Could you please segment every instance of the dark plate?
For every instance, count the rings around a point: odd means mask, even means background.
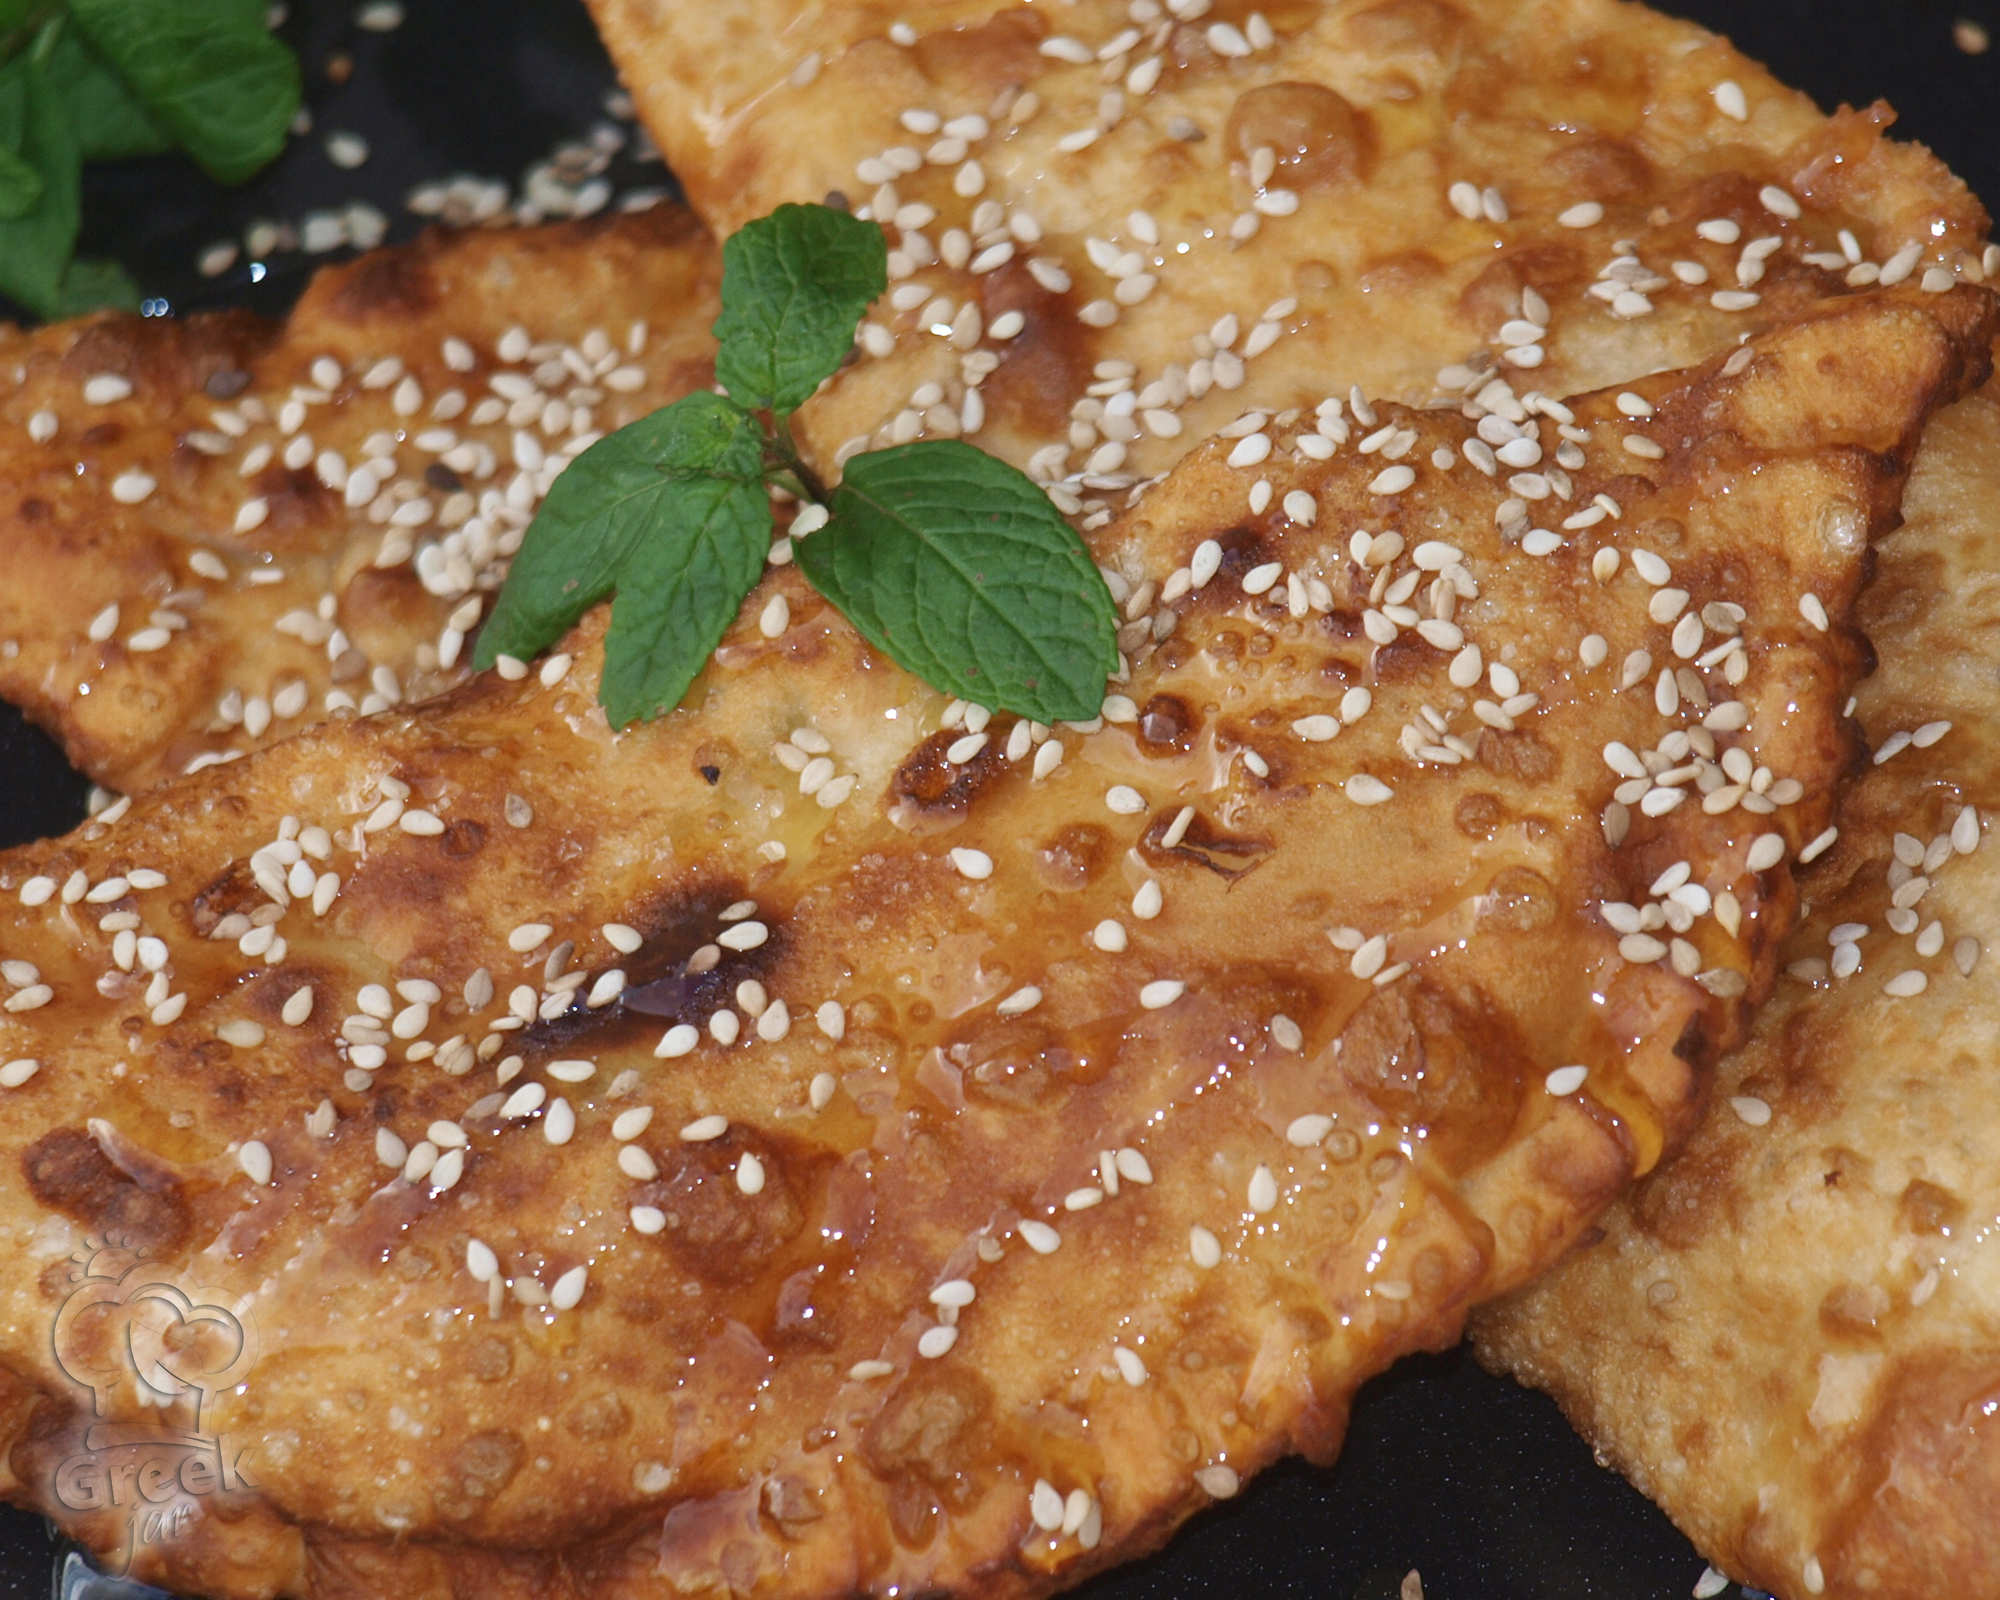
[[[1122,1568],[1081,1591],[1092,1600],[1197,1600],[1254,1593],[1269,1600],[1394,1600],[1404,1572],[1419,1568],[1429,1600],[1681,1600],[1705,1565],[1662,1515],[1593,1457],[1547,1399],[1485,1374],[1461,1352],[1408,1361],[1361,1392],[1342,1461],[1327,1472],[1292,1463],[1267,1474],[1238,1500],[1202,1515],[1159,1556]],[[194,266],[201,250],[263,218],[294,222],[308,212],[364,199],[389,217],[389,239],[408,238],[422,224],[402,204],[417,183],[462,171],[518,185],[526,168],[603,120],[614,75],[576,0],[407,0],[408,20],[386,35],[355,27],[352,0],[303,0],[283,30],[304,59],[315,129],[243,190],[223,191],[176,157],[94,167],[86,178],[84,253],[115,256],[139,279],[155,312],[233,305],[281,315],[320,259],[285,249],[206,278]],[[2000,143],[1993,139],[1992,109],[2000,103],[2000,52],[1969,55],[1953,39],[1961,18],[2000,33],[2000,0],[1665,0],[1661,7],[1716,28],[1826,106],[1885,98],[1903,113],[1896,132],[1930,145],[1983,196],[2000,196]],[[45,738],[0,706],[0,846],[61,832],[82,818],[86,787]],[[38,1600],[54,1587],[72,1600],[120,1600],[134,1591],[92,1580],[79,1562],[62,1560],[40,1519],[0,1506],[0,1600]],[[617,194],[670,181],[628,143],[605,171]],[[364,134],[372,154],[359,170],[338,170],[325,155],[324,135],[340,128]],[[334,82],[343,55],[352,75]]]

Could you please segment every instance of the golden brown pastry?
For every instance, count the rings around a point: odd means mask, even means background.
[[[962,433],[1056,485],[1058,503],[1107,520],[1142,483],[1251,405],[1277,411],[1361,386],[1372,397],[1452,405],[1494,375],[1561,396],[1696,362],[1852,283],[1980,281],[2000,265],[1981,256],[1987,221],[1974,198],[1924,149],[1883,141],[1887,107],[1827,116],[1711,33],[1616,0],[1391,0],[1255,5],[1243,0],[1086,0],[1073,4],[875,0],[593,0],[593,11],[642,113],[702,217],[722,236],[781,202],[838,196],[891,226],[896,281],[863,334],[863,351],[805,419],[803,435],[825,455],[893,439]]]
[[[769,575],[680,711],[614,736],[595,705],[600,617],[523,679],[486,675],[425,706],[335,722],[148,793],[65,839],[0,854],[0,1408],[4,1489],[154,1581],[212,1596],[546,1596],[1039,1594],[1143,1549],[1285,1451],[1331,1456],[1355,1385],[1405,1351],[1450,1343],[1472,1303],[1531,1277],[1686,1129],[1713,1054],[1737,1038],[1794,902],[1787,862],[1818,847],[1845,749],[1835,723],[1861,659],[1844,621],[1926,413],[1982,376],[1994,319],[1984,292],[1861,294],[1703,366],[1540,412],[1581,439],[1577,495],[1616,497],[1619,516],[1565,536],[1525,527],[1463,455],[1472,420],[1384,406],[1378,424],[1417,436],[1404,462],[1296,450],[1306,417],[1210,442],[1093,543],[1140,638],[1097,723],[1048,729],[947,704],[870,651],[787,567]],[[177,1536],[140,1540],[112,1469],[142,1422],[196,1431],[236,1476],[154,1479]],[[218,1311],[179,1333],[150,1283]],[[1635,908],[1622,937],[1594,914],[1607,898]],[[256,1342],[215,1348],[224,1312]]]
[[[1989,1260],[2000,1202],[2000,1003],[1990,949],[2000,933],[2000,857],[1984,839],[2000,801],[2000,587],[2000,398],[1990,390],[1944,412],[1929,425],[1905,499],[1906,526],[1886,542],[1859,616],[1880,660],[1854,708],[1873,755],[1842,807],[1839,840],[1801,883],[1811,913],[1787,949],[1792,970],[1743,1049],[1722,1063],[1711,1112],[1687,1150],[1609,1214],[1587,1248],[1477,1324],[1482,1358],[1554,1393],[1593,1444],[1669,1512],[1724,1573],[1789,1599],[1895,1595],[1980,1600],[2000,1594],[2000,1441],[2000,1283]]]
[[[713,246],[684,210],[661,208],[634,215],[520,230],[440,231],[321,272],[283,325],[235,312],[173,320],[109,314],[25,332],[0,328],[0,560],[0,691],[60,739],[72,761],[100,783],[127,792],[261,745],[328,715],[421,699],[464,676],[463,651],[547,482],[588,441],[710,381],[718,267]]]

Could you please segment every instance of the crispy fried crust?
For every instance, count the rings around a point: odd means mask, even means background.
[[[522,230],[429,233],[319,274],[283,325],[233,312],[175,320],[106,315],[31,331],[1,330],[0,493],[0,695],[23,706],[91,777],[122,792],[146,788],[191,766],[259,746],[341,708],[426,696],[464,676],[456,651],[491,591],[542,485],[533,472],[506,503],[523,461],[517,428],[535,457],[623,424],[710,380],[717,269],[713,247],[685,211],[662,207],[638,215]],[[561,417],[474,417],[494,378],[523,384],[566,348],[581,369],[551,373],[540,399],[563,399]],[[515,327],[554,349],[506,361],[495,347]],[[93,403],[85,389],[105,376],[131,384],[130,397]],[[367,461],[376,462],[379,498],[345,492]],[[593,328],[606,343],[588,363],[575,350]],[[640,354],[626,350],[632,328],[651,323]],[[330,389],[312,369],[327,359],[338,367]],[[465,342],[457,367],[446,357],[446,339]],[[39,444],[37,416],[55,427]]]
[[[263,1356],[209,1411],[256,1481],[140,1557],[149,1578],[213,1596],[520,1595],[1042,1593],[1144,1548],[1282,1452],[1332,1455],[1354,1386],[1404,1351],[1452,1341],[1472,1303],[1532,1276],[1693,1118],[1711,1057],[1738,1036],[1794,897],[1787,869],[1746,865],[1761,833],[1797,847],[1822,829],[1845,752],[1835,721],[1861,657],[1843,622],[1925,414],[1982,375],[1992,308],[1972,290],[1862,296],[1701,369],[1644,380],[1662,456],[1616,479],[1625,519],[1534,555],[1495,519],[1504,490],[1463,465],[1393,492],[1372,457],[1268,458],[1278,504],[1246,517],[1230,440],[1208,444],[1095,543],[1131,596],[1219,545],[1220,569],[1170,604],[1131,603],[1149,628],[1101,728],[946,727],[943,702],[875,656],[786,568],[769,576],[680,712],[614,737],[594,705],[601,619],[579,629],[567,677],[481,678],[426,706],[322,727],[153,793],[64,840],[0,855],[0,949],[11,962],[0,1058],[41,1064],[0,1098],[0,1340],[14,1433],[7,1491],[107,1550],[126,1537],[120,1513],[69,1510],[50,1486],[84,1439],[91,1399],[51,1366],[50,1330],[88,1237],[114,1236],[252,1314]],[[1778,780],[1759,804],[1635,806],[1616,849],[1604,746],[1743,749]],[[1670,651],[1657,597],[1678,585],[1742,648],[1690,667],[1676,711],[1617,683],[1624,650]],[[1623,948],[1592,907],[1638,900],[1673,862],[1741,915],[1688,920],[1685,957]],[[1386,411],[1430,452],[1471,436],[1463,416]],[[1448,679],[1467,641],[1504,666],[1489,690]],[[1630,425],[1602,394],[1569,411],[1592,440]],[[1406,599],[1426,615],[1378,644],[1364,630]],[[790,625],[770,640],[755,623],[770,590],[789,597]],[[1543,1086],[1570,1062],[1590,1067],[1580,1093]],[[112,1381],[108,1414],[137,1417],[131,1384]],[[1831,631],[1800,619],[1800,592],[1821,597]],[[1276,509],[1295,491],[1315,497],[1312,524]],[[1396,535],[1358,556],[1353,527]],[[1619,653],[1580,665],[1591,634]]]
[[[2000,1295],[1987,1259],[2000,1192],[1994,1092],[2000,1019],[1992,948],[2000,933],[2000,858],[1982,836],[2000,803],[2000,601],[1992,575],[2000,542],[2000,396],[1987,391],[1938,416],[1926,433],[1905,501],[1907,525],[1886,543],[1860,618],[1881,660],[1854,712],[1877,756],[1842,806],[1840,841],[1802,884],[1812,912],[1787,952],[1803,976],[1783,984],[1746,1047],[1723,1063],[1715,1108],[1686,1152],[1610,1214],[1590,1242],[1541,1283],[1477,1322],[1482,1358],[1554,1393],[1592,1442],[1655,1499],[1730,1576],[1784,1596],[2000,1596],[2000,1450],[1992,1414],[2000,1386]],[[1830,978],[1830,930],[1861,924],[1859,971]],[[1897,998],[1884,987],[1908,971],[1924,974],[1921,994]]]
[[[909,17],[895,0],[592,0],[600,28],[694,207],[722,235],[784,201],[816,201],[835,191],[881,218],[916,205],[936,212],[903,242],[916,303],[878,306],[870,357],[847,370],[806,421],[804,437],[826,455],[851,442],[956,430],[968,386],[979,389],[978,443],[1041,472],[1117,509],[1119,480],[1146,479],[1251,404],[1277,410],[1362,388],[1415,404],[1440,394],[1439,367],[1460,362],[1560,396],[1692,364],[1836,291],[1849,273],[1839,229],[1877,265],[1915,245],[1914,277],[1935,263],[1978,279],[1986,216],[1964,186],[1922,148],[1885,142],[1886,106],[1827,116],[1711,33],[1615,0],[1404,0],[1263,6],[1276,37],[1247,56],[1218,56],[1215,28],[1246,29],[1254,6],[1224,0],[1192,23],[1133,26],[1123,0],[1053,6],[946,0]],[[989,122],[963,153],[979,168],[974,196],[948,135],[898,121],[904,111]],[[1092,383],[1114,377],[1129,362],[1142,414],[1120,413]],[[1546,326],[1536,367],[1502,359],[1523,320]],[[1627,252],[1635,296],[1613,307],[1605,276]],[[932,159],[880,189],[884,151]],[[1504,206],[1505,222],[1454,211],[1453,185],[1476,212],[1486,189]],[[1723,112],[1712,91],[1730,81],[1745,91],[1747,122]],[[1760,197],[1772,185],[1796,198],[1803,217],[1778,215]],[[1022,332],[981,341],[977,329],[1018,311]],[[1084,149],[1061,148],[1116,110],[1116,124]],[[1745,248],[1771,237],[1783,248],[1743,266]],[[1588,226],[1561,221],[1578,204],[1602,209]],[[1674,264],[1693,264],[1703,282],[1681,282]],[[965,356],[999,360],[982,379]],[[1260,185],[1259,147],[1277,163]],[[934,383],[945,403],[912,398]]]

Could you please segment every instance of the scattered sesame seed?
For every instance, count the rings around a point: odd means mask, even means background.
[[[1809,864],[1830,848],[1837,839],[1839,831],[1837,827],[1830,826],[1799,851],[1798,860],[1802,865]]]
[[[1253,1173],[1248,1186],[1247,1198],[1251,1211],[1260,1215],[1275,1209],[1279,1196],[1276,1178],[1268,1166],[1260,1164]]]
[[[1060,1247],[1061,1238],[1057,1230],[1043,1222],[1025,1218],[1018,1224],[1017,1231],[1034,1252],[1041,1255],[1051,1254]]]
[[[1370,806],[1383,803],[1392,798],[1394,791],[1386,784],[1368,773],[1351,775],[1344,784],[1344,793],[1349,800],[1356,804]]]
[[[691,1024],[679,1023],[668,1029],[654,1051],[656,1058],[673,1059],[689,1054],[699,1042],[700,1032]]]
[[[1196,1482],[1208,1495],[1217,1500],[1233,1498],[1240,1491],[1240,1477],[1234,1469],[1226,1465],[1212,1465],[1197,1470],[1193,1475]]]
[[[270,1186],[273,1174],[273,1162],[272,1155],[267,1145],[260,1141],[253,1140],[245,1143],[238,1152],[238,1166],[256,1187]]]
[[[973,881],[982,881],[991,877],[994,869],[994,864],[990,855],[977,849],[958,847],[949,851],[952,864],[961,875]]]
[[[1741,1121],[1752,1127],[1762,1127],[1768,1125],[1772,1116],[1772,1110],[1768,1103],[1759,1097],[1744,1095],[1730,1097],[1730,1105]]]
[[[1556,1097],[1565,1097],[1580,1091],[1588,1075],[1588,1067],[1581,1065],[1567,1065],[1551,1071],[1544,1080],[1547,1093]]]

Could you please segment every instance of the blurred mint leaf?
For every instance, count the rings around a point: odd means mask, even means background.
[[[557,479],[523,542],[494,613],[479,635],[475,664],[485,669],[502,653],[526,660],[559,639],[587,609],[616,591],[601,694],[616,726],[673,706],[690,683],[756,581],[768,554],[772,519],[763,477],[764,433],[752,417],[720,396],[699,391],[601,440],[576,459]]]
[[[10,149],[0,147],[0,220],[20,218],[32,210],[41,198],[44,186],[41,177],[32,164]]]
[[[43,318],[61,315],[65,279],[78,228],[80,159],[73,129],[60,95],[33,56],[23,54],[0,68],[0,144],[39,175],[40,197],[18,215],[0,218],[0,291]]]
[[[723,246],[722,312],[712,329],[720,344],[716,378],[740,405],[785,414],[796,408],[847,358],[861,315],[887,287],[885,242],[880,228],[824,206],[788,204],[738,230]]]
[[[1117,667],[1115,607],[1086,546],[1033,483],[1015,468],[960,441],[927,441],[854,456],[831,500],[831,522],[795,545],[795,558],[807,577],[878,649],[937,688],[974,702],[1048,722],[1091,719],[1100,713],[1106,677]]]
[[[294,55],[266,29],[263,0],[70,0],[71,15],[91,46],[118,73],[150,115],[213,176],[224,183],[241,182],[279,153],[300,102],[300,71]]]
[[[109,260],[75,259],[69,263],[52,317],[69,317],[101,309],[138,310],[141,298],[139,289],[118,263]]]
[[[45,61],[45,69],[66,100],[83,160],[118,159],[159,153],[172,148],[173,140],[130,91],[115,71],[85,42],[75,27],[63,27]]]

